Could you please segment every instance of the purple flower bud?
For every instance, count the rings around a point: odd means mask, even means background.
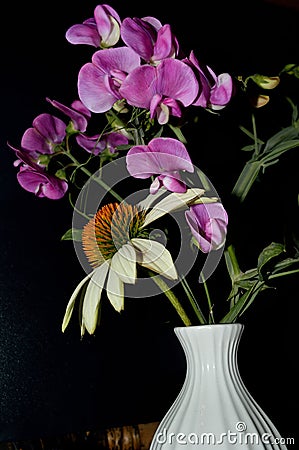
[[[227,214],[222,204],[218,202],[213,203],[203,203],[190,206],[189,210],[185,212],[186,220],[191,230],[193,236],[197,242],[202,252],[205,253],[221,248],[225,244],[227,230],[228,218]]]
[[[79,44],[84,44],[96,47],[106,48],[114,46],[118,41],[120,37],[120,25],[121,21],[119,16],[115,10],[108,5],[103,4],[96,7],[94,11],[94,17],[86,20],[81,24],[74,25],[67,30],[66,35],[66,39],[71,43],[76,45]]]

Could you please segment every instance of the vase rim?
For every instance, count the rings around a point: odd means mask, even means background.
[[[231,328],[235,327],[239,328],[241,327],[242,328],[245,326],[241,323],[237,322],[233,323],[222,323],[208,324],[198,325],[182,326],[178,326],[174,328],[174,330],[193,329],[211,329],[216,327],[221,328]]]

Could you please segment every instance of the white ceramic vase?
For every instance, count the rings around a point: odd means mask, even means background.
[[[160,423],[153,437],[150,450],[184,449],[211,448],[236,450],[271,449],[286,449],[278,430],[252,397],[245,386],[239,374],[237,358],[238,346],[243,330],[243,324],[227,324],[181,327],[175,328],[175,332],[185,352],[187,367],[186,378],[180,393],[167,413]]]

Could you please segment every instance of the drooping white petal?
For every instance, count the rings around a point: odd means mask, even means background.
[[[145,210],[149,209],[150,206],[164,194],[167,192],[166,188],[165,188],[162,186],[155,194],[151,194],[147,195],[148,196],[137,204],[141,207],[141,208]]]
[[[178,278],[178,275],[171,256],[170,252],[160,243],[156,241],[148,239],[133,238],[131,241],[135,248],[141,252],[142,258],[139,264],[164,276],[169,279],[174,280]]]
[[[108,298],[114,308],[117,312],[119,312],[124,309],[124,284],[123,282],[118,275],[114,270],[110,269],[108,277],[106,289]]]
[[[81,289],[84,285],[92,276],[94,272],[93,270],[92,272],[87,275],[77,286],[74,291],[67,305],[62,324],[62,332],[64,332],[69,323],[74,307],[76,299]]]
[[[134,284],[136,280],[136,252],[134,248],[131,244],[124,244],[112,258],[111,263],[111,268],[119,277],[124,283]]]
[[[108,270],[110,265],[110,261],[107,261],[99,267],[94,270],[93,275],[89,283],[85,294],[82,311],[82,317],[83,325],[91,335],[94,333],[97,323],[98,317],[98,313],[102,290],[105,282]]]
[[[172,193],[164,198],[154,206],[152,210],[149,211],[141,228],[148,226],[152,222],[169,213],[180,209],[181,208],[186,208],[188,204],[194,201],[199,198],[206,192],[202,189],[197,188],[188,189],[185,193]]]
[[[201,204],[207,204],[219,202],[219,198],[217,197],[207,197],[203,196],[195,200],[192,204],[192,205]]]

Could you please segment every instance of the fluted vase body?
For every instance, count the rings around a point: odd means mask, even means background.
[[[250,394],[244,384],[239,373],[237,359],[238,347],[243,328],[243,324],[236,324],[227,324],[181,327],[175,328],[175,332],[183,348],[186,357],[187,369],[185,381],[177,398],[157,428],[151,444],[150,450],[166,450],[204,448],[209,449],[213,448],[233,450],[274,449],[287,449],[277,429]]]

